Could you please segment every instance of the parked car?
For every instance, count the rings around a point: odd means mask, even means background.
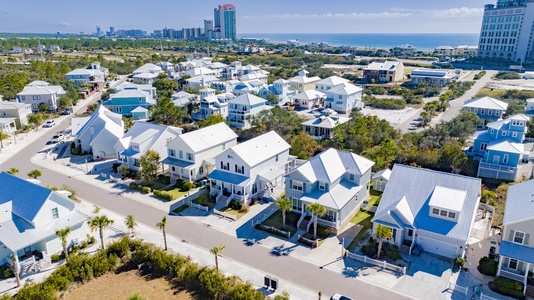
[[[44,127],[51,127],[55,125],[55,120],[47,120],[43,126]]]
[[[353,299],[346,296],[339,294],[335,293],[337,294],[334,294],[331,298],[331,300],[351,300]]]
[[[62,115],[70,115],[73,111],[72,107],[67,107],[69,108],[65,108],[62,113]]]
[[[51,140],[51,143],[58,143],[64,141],[65,138],[63,134],[59,133],[59,134],[54,135]]]
[[[418,256],[423,252],[423,247],[421,245],[417,244],[412,250],[412,254]]]

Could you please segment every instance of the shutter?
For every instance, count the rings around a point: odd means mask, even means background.
[[[306,184],[307,183],[303,182],[303,192],[306,192]]]
[[[223,162],[221,160],[220,165],[221,163],[221,169],[223,169]]]
[[[523,270],[523,266],[524,264],[523,262],[518,260],[517,270],[519,271]]]
[[[508,237],[508,241],[513,241],[514,235],[515,230],[514,232],[514,230],[510,230],[509,233]]]
[[[524,238],[523,245],[527,245],[528,247],[529,243],[530,234],[526,233]]]
[[[292,184],[292,180],[289,180],[289,186],[291,190],[293,188]]]
[[[235,165],[235,173],[239,172],[238,171],[238,167],[239,166]]]

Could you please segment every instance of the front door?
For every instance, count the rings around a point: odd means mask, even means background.
[[[396,229],[394,229],[396,228],[392,229],[392,241],[395,242],[396,234]]]
[[[498,155],[494,155],[493,158],[493,164],[499,164],[500,160],[500,156]]]

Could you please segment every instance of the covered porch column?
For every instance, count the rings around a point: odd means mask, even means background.
[[[530,266],[531,264],[527,262],[527,264],[526,268],[523,282],[524,286],[523,293],[524,294],[526,293],[528,277],[529,269],[530,271]]]
[[[501,276],[500,275],[502,265],[503,257],[501,254],[499,257],[498,268],[497,272],[497,276]]]

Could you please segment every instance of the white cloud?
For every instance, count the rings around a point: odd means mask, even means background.
[[[478,16],[482,16],[485,9],[481,8],[474,8],[462,7],[460,8],[454,8],[439,10],[434,10],[430,11],[431,15],[435,17],[444,18],[470,17]]]
[[[263,17],[281,19],[317,19],[340,18],[358,19],[381,18],[391,18],[406,17],[412,15],[411,13],[407,12],[389,12],[367,13],[358,13],[355,12],[351,13],[335,13],[313,14],[278,14],[263,16],[244,16],[244,18],[256,18]]]

